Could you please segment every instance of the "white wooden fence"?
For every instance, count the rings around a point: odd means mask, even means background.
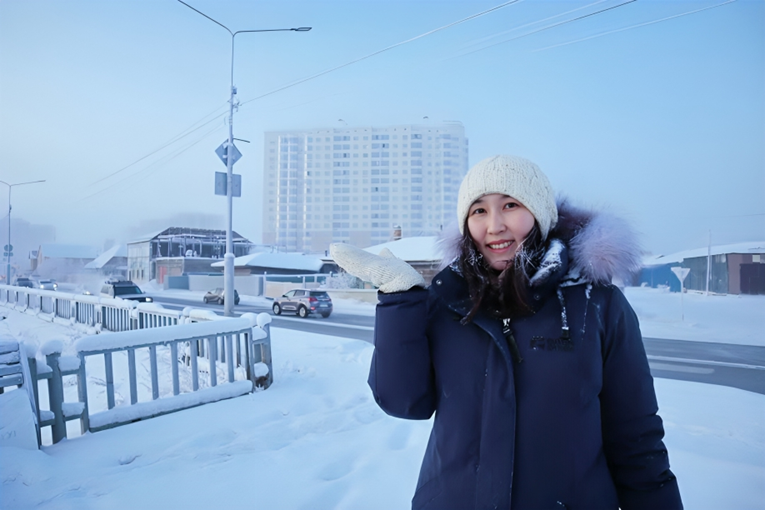
[[[50,426],[53,444],[66,437],[66,421],[80,419],[82,432],[93,432],[244,394],[269,387],[273,381],[269,324],[272,318],[267,314],[244,314],[239,318],[222,318],[208,311],[187,309],[182,312],[164,309],[153,304],[0,285],[0,305],[35,314],[41,318],[89,326],[112,333],[86,336],[75,344],[77,356],[62,356],[63,343],[58,341],[47,342],[40,350],[46,362],[25,354],[21,345],[16,354],[8,353],[8,357],[25,356],[29,366],[29,381],[25,380],[16,368],[6,368],[9,385],[31,386],[30,396],[38,424],[38,445],[41,428]],[[116,356],[126,361],[129,386],[129,404],[116,405],[114,368]],[[88,382],[93,370],[102,370],[106,391],[106,409],[97,410],[88,394]],[[151,387],[151,399],[139,399],[136,355],[148,352]],[[78,402],[66,402],[64,398],[64,377],[77,377]],[[45,379],[48,384],[49,410],[41,410],[37,383]],[[163,374],[157,361],[160,354],[168,359],[170,374]],[[163,382],[169,386],[162,397],[160,387]]]
[[[142,303],[131,300],[61,292],[6,285],[0,285],[0,304],[23,312],[36,314],[40,318],[53,321],[82,325],[100,330],[115,331],[123,331],[153,327],[175,325],[180,323],[210,320],[215,315],[200,310],[191,314],[180,311],[166,309],[155,303]]]

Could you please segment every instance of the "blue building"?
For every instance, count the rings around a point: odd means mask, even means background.
[[[710,265],[709,278],[709,292],[723,294],[765,294],[765,241],[716,246],[651,257],[645,260],[637,284],[653,287],[666,286],[673,292],[680,292],[680,281],[672,271],[673,266],[691,269],[684,283],[684,287],[690,290],[707,291],[707,266]]]

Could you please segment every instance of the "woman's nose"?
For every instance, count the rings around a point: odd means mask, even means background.
[[[491,211],[488,216],[488,227],[487,229],[488,233],[495,234],[503,232],[505,230],[505,226],[504,219],[500,213],[496,211]]]

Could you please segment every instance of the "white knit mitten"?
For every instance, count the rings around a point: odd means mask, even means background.
[[[379,290],[385,293],[399,292],[408,290],[415,286],[425,287],[425,282],[422,276],[411,266],[404,261],[396,257],[385,247],[378,256],[345,243],[330,244],[330,254],[336,263],[350,274],[379,287]]]

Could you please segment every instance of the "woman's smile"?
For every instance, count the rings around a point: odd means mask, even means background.
[[[473,203],[468,211],[467,225],[470,236],[489,267],[498,271],[503,271],[513,259],[519,246],[528,235],[534,226],[535,218],[527,208],[514,198],[507,195],[494,193],[482,196]]]
[[[501,242],[489,243],[487,246],[491,249],[495,251],[501,251],[509,247],[513,244],[513,241],[503,241]]]

